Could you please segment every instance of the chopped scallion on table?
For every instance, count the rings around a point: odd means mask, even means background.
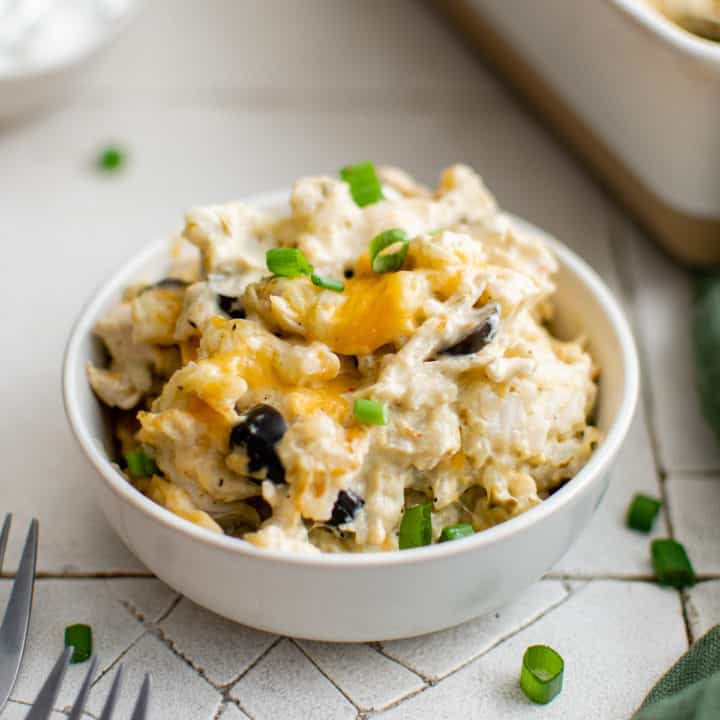
[[[354,201],[359,207],[364,207],[379,201],[384,198],[381,184],[377,176],[373,163],[369,162],[364,162],[355,165],[342,168],[340,172],[341,179],[350,185],[350,191]]]
[[[65,647],[74,647],[71,663],[79,663],[88,660],[92,655],[93,644],[92,643],[92,630],[90,626],[83,624],[76,624],[65,627]]]
[[[104,172],[113,172],[121,168],[125,164],[126,158],[126,153],[120,148],[116,146],[108,146],[101,150],[97,158],[97,165],[98,169]]]
[[[405,510],[401,522],[399,530],[399,547],[401,550],[424,546],[431,544],[432,540],[431,504],[429,502],[412,506]]]
[[[438,542],[444,542],[451,541],[471,536],[474,534],[473,526],[469,523],[461,523],[446,527],[442,531]]]
[[[387,405],[383,402],[369,399],[355,399],[353,410],[356,419],[362,424],[381,425],[387,425],[389,418]]]
[[[564,663],[562,657],[550,647],[542,645],[529,646],[524,654],[520,678],[520,686],[527,697],[535,703],[546,704],[553,700],[562,690]]]
[[[342,281],[326,278],[324,278],[313,273],[311,276],[312,283],[318,287],[337,292],[343,292],[345,287],[344,283]]]
[[[306,258],[302,251],[296,248],[273,248],[266,251],[266,262],[268,270],[275,275],[285,277],[292,277],[307,276],[312,274],[313,268]]]
[[[403,229],[393,228],[380,233],[371,240],[369,247],[369,253],[372,270],[377,273],[395,272],[401,268],[407,255],[409,247],[409,238]],[[398,246],[393,252],[385,253],[381,252],[392,246]]]
[[[143,449],[136,450],[125,452],[125,458],[130,475],[134,477],[148,477],[158,473],[158,468],[153,458],[147,455]]]
[[[683,545],[671,539],[658,539],[651,542],[651,555],[657,579],[660,584],[680,588],[694,585],[696,580],[695,573]]]
[[[633,529],[646,533],[650,532],[661,505],[659,500],[640,494],[636,494],[633,499],[627,514],[627,526]]]

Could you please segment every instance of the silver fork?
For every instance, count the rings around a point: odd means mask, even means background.
[[[73,647],[67,647],[53,668],[40,691],[25,720],[49,720],[62,682],[74,650]],[[67,720],[81,720],[83,712],[94,676],[97,669],[97,658],[93,658]],[[111,720],[117,704],[124,667],[120,665],[114,679],[99,720]],[[150,676],[146,674],[137,700],[132,713],[130,720],[147,720],[150,694]]]
[[[30,526],[0,630],[0,713],[5,706],[15,684],[26,644],[32,601],[37,554],[38,534],[38,521],[33,519]],[[1,570],[10,530],[12,515],[7,513],[0,534],[0,570]]]

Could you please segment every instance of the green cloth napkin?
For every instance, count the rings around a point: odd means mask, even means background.
[[[693,645],[690,649],[660,680],[651,691],[633,720],[720,720],[720,625],[717,625]]]

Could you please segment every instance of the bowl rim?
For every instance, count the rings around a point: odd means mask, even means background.
[[[545,231],[510,213],[503,214],[515,224],[531,231],[547,243],[563,265],[567,266],[589,288],[608,318],[618,337],[624,374],[622,401],[604,439],[588,461],[574,477],[544,501],[518,516],[458,541],[393,552],[363,553],[299,553],[256,546],[237,538],[218,534],[189,522],[157,504],[135,489],[117,467],[102,452],[85,421],[80,407],[77,378],[85,375],[76,372],[82,343],[91,332],[100,310],[112,295],[128,283],[163,248],[167,248],[167,238],[157,239],[127,260],[97,287],[83,307],[73,327],[64,353],[62,373],[62,393],[66,415],[76,440],[96,471],[114,494],[153,520],[202,544],[224,551],[263,560],[302,566],[355,568],[368,566],[408,564],[439,560],[494,544],[539,522],[569,503],[605,471],[617,453],[627,433],[634,415],[639,389],[639,365],[635,342],[628,322],[618,302],[599,275],[573,251]],[[247,196],[241,202],[261,208],[286,208],[289,189]]]
[[[662,13],[660,9],[640,0],[610,0],[611,4],[656,37],[662,42],[674,50],[717,69],[720,64],[720,43],[703,37],[687,30]]]

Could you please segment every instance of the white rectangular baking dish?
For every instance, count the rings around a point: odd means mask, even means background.
[[[720,44],[696,37],[669,21],[644,0],[437,0],[440,6],[546,119],[562,135],[618,197],[671,252],[687,262],[699,264],[720,263]]]

